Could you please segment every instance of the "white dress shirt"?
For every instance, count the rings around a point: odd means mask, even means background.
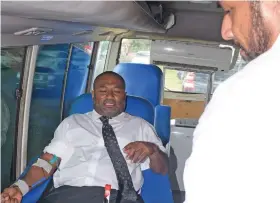
[[[118,189],[118,183],[112,163],[105,147],[102,132],[102,122],[98,119],[102,116],[95,111],[84,114],[75,114],[65,119],[59,126],[56,131],[53,139],[49,145],[43,151],[54,154],[62,159],[59,169],[54,173],[54,185],[56,188],[63,185],[78,186],[104,186],[107,184],[111,184],[113,189]],[[140,118],[132,116],[126,113],[123,113],[109,120],[109,124],[112,125],[122,152],[125,157],[125,154],[122,149],[128,144],[135,141],[145,141],[155,143],[163,151],[165,151],[161,141],[155,132],[154,128],[144,120]],[[143,179],[141,170],[149,169],[149,157],[143,164],[133,163],[129,160],[127,160],[128,168],[132,178],[135,189],[137,191],[142,187]]]
[[[193,150],[190,158],[187,160],[184,173],[184,181],[186,193],[186,203],[280,203],[280,87],[280,35],[273,47],[268,51],[249,63],[244,69],[232,76],[217,88],[211,101],[204,112],[194,133]]]

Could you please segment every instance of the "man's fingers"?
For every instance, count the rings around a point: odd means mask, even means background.
[[[9,196],[8,193],[5,192],[5,189],[4,191],[1,195],[1,199],[6,197]]]
[[[9,200],[9,195],[5,193],[2,193],[1,198],[1,202],[5,202]]]
[[[124,147],[124,151],[128,151],[128,150],[132,149],[135,142],[132,142],[128,144]]]
[[[147,152],[143,152],[139,157],[139,162],[142,163],[145,161],[148,156],[148,153]]]
[[[136,163],[139,161],[139,156],[143,153],[143,149],[138,149],[137,152],[136,150],[132,160],[135,164]]]
[[[12,189],[10,188],[6,189],[5,189],[1,196],[3,197],[5,203],[7,203],[11,202],[11,197],[14,193]]]
[[[8,196],[6,197],[5,198],[4,203],[10,203],[11,201],[10,197]]]
[[[134,156],[135,150],[136,149],[131,149],[126,152],[127,154],[127,158],[131,160]]]
[[[19,203],[21,199],[21,197],[18,190],[14,188],[8,188],[6,189],[5,189],[3,193],[1,195],[1,202],[8,203]]]

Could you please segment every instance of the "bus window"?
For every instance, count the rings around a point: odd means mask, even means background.
[[[41,46],[38,54],[34,76],[33,83],[32,97],[31,101],[29,123],[28,139],[27,160],[27,164],[33,158],[41,153],[43,149],[49,142],[53,138],[53,134],[56,128],[60,122],[60,102],[63,83],[65,68],[66,70],[69,48],[69,44],[63,44],[59,45],[49,45]]]
[[[209,74],[196,72],[184,71],[166,69],[165,72],[165,91],[173,91],[180,92],[193,93],[206,94],[207,92],[207,86],[209,79]]]
[[[64,103],[64,117],[67,117],[70,106],[74,99],[84,93],[85,93],[86,89],[88,75],[89,71],[88,67],[90,63],[92,52],[94,42],[88,42],[86,43],[79,43],[73,44],[71,54],[69,68],[66,83],[66,85]]]
[[[204,109],[205,105],[205,100],[207,92],[207,88],[210,75],[206,73],[194,72],[164,68],[160,66],[164,73],[164,95],[163,104],[167,105],[172,107],[171,112],[171,118],[174,119],[180,118],[183,119],[191,118],[189,119],[198,119],[202,113]]]
[[[62,117],[61,108],[62,94],[64,91],[64,100],[63,104],[64,108],[64,117],[68,116],[67,115],[70,103],[77,97],[85,92],[88,73],[88,66],[90,63],[93,43],[79,43],[74,45],[67,44],[49,45],[41,46],[38,54],[33,83],[32,97],[30,109],[27,158],[27,162],[30,162],[30,160],[41,153],[43,149],[51,140],[57,127],[61,121],[61,115]],[[70,59],[68,73],[67,70],[68,59]],[[65,86],[64,83],[65,74],[67,74]]]
[[[150,64],[150,54],[151,44],[151,40],[145,39],[123,39],[122,41],[120,55],[119,59],[119,63],[133,63]]]
[[[25,48],[20,47],[16,48],[1,48],[1,155],[1,187],[3,188],[7,187],[10,183],[10,177],[12,157],[14,144],[16,119],[17,114],[16,112],[17,106],[17,102],[15,94],[17,87],[18,89],[19,81],[18,74],[21,72],[24,66],[24,62]]]

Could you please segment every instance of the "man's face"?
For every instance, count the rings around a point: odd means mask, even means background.
[[[124,111],[125,107],[125,103],[126,95],[124,87],[124,85],[121,80],[121,79],[115,76],[110,74],[108,74],[101,76],[96,82],[95,80],[95,85],[93,93],[93,97],[95,109],[98,114],[109,117],[114,117],[118,115]]]
[[[224,10],[225,14],[223,21],[221,33],[222,33],[222,37],[226,40],[233,40],[241,49],[240,53],[242,57],[246,60],[251,60],[257,57],[269,49],[272,46],[274,38],[272,40],[273,32],[271,20],[271,13],[273,10],[271,5],[267,6],[263,2],[235,1],[221,1],[220,3]]]

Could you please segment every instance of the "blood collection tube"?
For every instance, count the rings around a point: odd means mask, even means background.
[[[104,203],[109,203],[110,199],[111,187],[111,185],[107,184],[105,186],[104,199]]]

